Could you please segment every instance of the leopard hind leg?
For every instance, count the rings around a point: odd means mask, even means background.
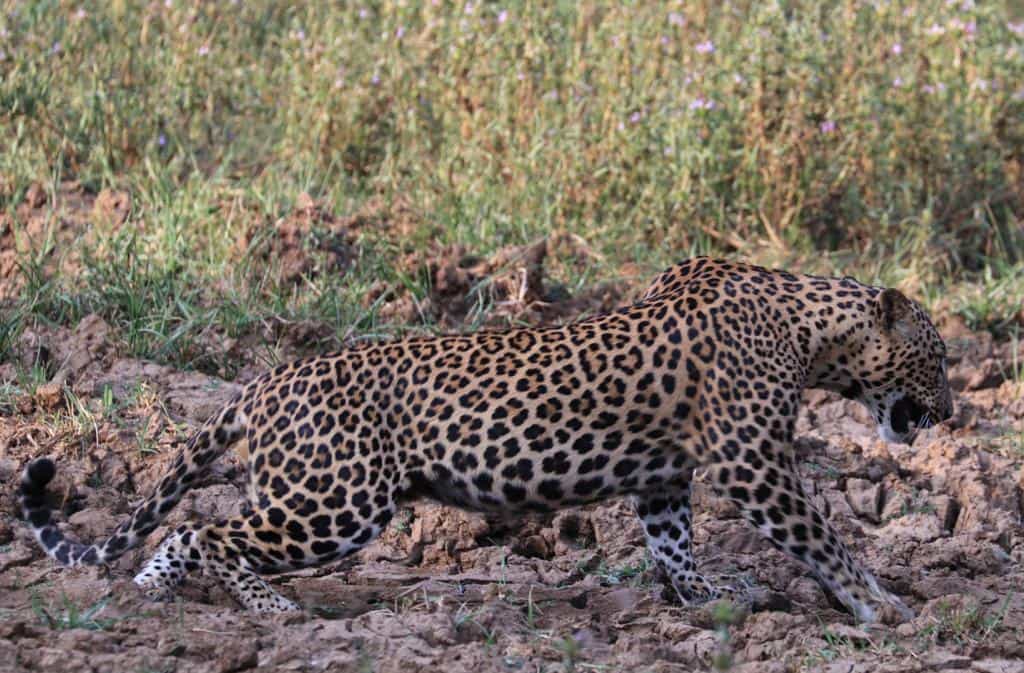
[[[259,613],[294,611],[299,609],[298,605],[275,590],[260,575],[276,574],[321,565],[348,555],[368,544],[383,530],[394,514],[396,507],[393,497],[381,497],[374,500],[373,507],[364,502],[360,507],[349,505],[336,511],[314,513],[308,517],[275,505],[247,515],[240,515],[198,528],[183,526],[166,539],[156,554],[134,580],[151,599],[166,599],[189,571],[199,568],[216,579],[227,592],[247,610]]]

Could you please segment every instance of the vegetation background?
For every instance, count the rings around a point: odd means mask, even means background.
[[[451,247],[478,256],[548,236],[570,238],[588,249],[587,264],[570,263],[553,247],[545,272],[570,293],[601,280],[624,279],[639,286],[663,266],[693,254],[725,254],[806,271],[843,274],[901,287],[929,305],[961,314],[974,326],[1004,333],[1015,326],[1024,291],[1024,18],[1019,3],[931,0],[887,1],[622,3],[570,2],[401,2],[288,5],[276,2],[116,2],[103,8],[58,1],[0,2],[0,226],[9,286],[0,323],[0,358],[28,322],[72,324],[93,311],[111,323],[130,353],[184,366],[212,367],[197,334],[243,335],[268,319],[325,321],[340,335],[401,332],[411,321],[380,316],[382,286],[427,298],[435,281],[426,265],[407,262],[410,251]],[[366,226],[348,227],[346,263],[281,271],[279,222],[303,204]],[[319,261],[338,248],[337,229],[313,224],[295,242]],[[72,197],[115,190],[115,216]],[[87,226],[59,235],[77,208]],[[411,327],[432,327],[430,315],[414,316]],[[43,210],[46,222],[26,225]]]

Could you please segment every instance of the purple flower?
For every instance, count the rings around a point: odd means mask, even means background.
[[[401,40],[403,37],[405,33],[405,27],[403,26],[399,26],[396,30],[396,31],[395,35],[396,39]]]
[[[929,35],[937,36],[945,34],[945,28],[937,23],[933,23],[931,27],[927,31]]]
[[[380,76],[376,73],[372,76],[371,80],[371,84],[375,85],[375,86],[379,84],[380,82]]]
[[[642,119],[642,115],[640,111],[635,111],[630,115],[629,120],[631,124],[636,124]]]
[[[62,46],[60,42],[56,40],[53,44],[49,52],[53,55],[59,54],[62,50]]]
[[[891,50],[892,54],[899,56],[903,51],[901,43],[896,43],[892,45]]]
[[[210,52],[210,48],[208,44],[203,44],[198,48],[197,53],[200,56],[207,56]]]
[[[676,12],[670,12],[668,15],[668,20],[669,24],[675,26],[680,27],[684,27],[686,24],[686,20],[684,16],[680,13]]]
[[[497,16],[497,24],[503,24],[507,21],[508,17],[508,11],[503,9],[499,13]]]
[[[160,133],[157,140],[159,146],[162,147],[166,146],[167,142],[167,139],[165,135],[166,134]]]
[[[712,110],[716,108],[716,103],[712,100],[699,97],[690,102],[689,107],[690,110]]]
[[[926,94],[930,95],[935,93],[936,89],[933,85],[929,84],[922,85],[922,91]]]
[[[1024,21],[1018,23],[1008,22],[1006,27],[1013,33],[1020,36],[1024,36]]]
[[[892,82],[892,87],[895,88],[900,88],[903,86],[904,82],[902,78],[900,77],[896,77]]]
[[[836,125],[835,121],[831,120],[826,120],[821,122],[819,126],[819,130],[821,134],[830,134],[836,130]]]
[[[709,54],[715,52],[715,44],[710,40],[697,44],[695,48],[696,51],[701,54]]]

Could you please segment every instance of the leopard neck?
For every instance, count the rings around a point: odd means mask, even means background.
[[[862,284],[850,278],[801,277],[803,289],[781,295],[789,305],[783,313],[800,316],[799,321],[789,323],[790,338],[799,359],[807,388],[822,388],[842,393],[848,396],[854,395],[859,384],[851,374],[849,365],[864,349],[872,334],[876,318],[874,298],[881,289]]]

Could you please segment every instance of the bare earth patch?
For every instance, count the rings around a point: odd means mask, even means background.
[[[306,615],[266,618],[243,614],[212,581],[193,575],[175,604],[147,604],[129,579],[169,530],[185,520],[207,520],[237,511],[245,478],[236,454],[225,456],[146,543],[111,568],[59,569],[43,555],[19,518],[13,494],[21,467],[33,456],[55,455],[60,467],[54,486],[68,531],[90,541],[110,531],[160,476],[183,436],[233,394],[236,384],[143,361],[118,359],[106,342],[109,327],[90,316],[75,329],[53,328],[23,333],[15,356],[43,367],[50,380],[4,409],[0,432],[0,670],[25,671],[474,671],[671,671],[728,668],[740,671],[1024,671],[1024,385],[1005,378],[1012,347],[947,324],[958,413],[950,423],[924,432],[913,447],[882,443],[858,406],[827,394],[808,393],[795,445],[808,490],[882,582],[906,597],[919,616],[900,626],[859,627],[830,601],[805,570],[772,549],[700,480],[695,496],[697,556],[711,574],[737,575],[758,588],[752,611],[679,607],[664,592],[645,556],[641,530],[626,502],[616,501],[533,519],[502,521],[426,503],[407,508],[373,546],[333,567],[274,578],[275,583],[309,610]],[[495,277],[495,268],[510,268],[506,296],[544,310],[544,279],[529,277],[529,254],[544,259],[540,249],[519,249],[498,260],[434,266],[435,291],[460,321],[457,300],[471,290],[474,274]]]

